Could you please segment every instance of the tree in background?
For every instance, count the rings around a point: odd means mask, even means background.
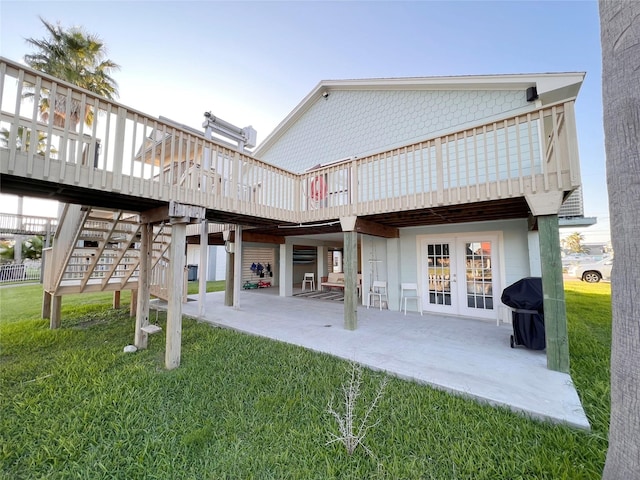
[[[35,236],[21,242],[22,259],[31,259],[33,260],[42,258],[42,253],[44,242],[42,236]],[[0,244],[0,258],[4,261],[11,261],[15,258],[14,253],[15,245],[13,242],[3,241]]]
[[[584,240],[583,235],[577,232],[574,232],[564,239],[564,243],[565,247],[572,253],[586,253],[586,248],[581,244]]]
[[[18,151],[28,151],[31,143],[31,130],[20,125],[17,130],[17,134],[15,140],[16,146]],[[36,153],[42,155],[46,154],[46,145],[47,135],[43,132],[39,131],[37,136]],[[4,128],[0,130],[0,146],[7,148],[9,147],[10,131]],[[56,149],[52,147],[50,150],[52,154],[58,153]]]
[[[66,30],[59,25],[54,25],[40,18],[50,37],[43,39],[30,38],[26,41],[37,49],[34,53],[25,55],[24,60],[30,67],[110,99],[117,97],[117,83],[110,75],[113,70],[119,69],[119,65],[106,58],[106,49],[104,44],[97,36],[86,33],[81,27],[72,27]],[[66,119],[66,95],[57,95],[55,99],[49,99],[48,92],[43,91],[39,107],[41,117],[45,123],[53,112],[55,126],[64,127]],[[82,114],[80,104],[74,101],[70,108],[70,124],[74,129],[81,120],[91,126],[95,112],[90,108],[85,109],[84,118],[79,118]]]
[[[609,444],[603,478],[607,480],[640,480],[640,282],[639,278],[640,252],[637,243],[640,236],[640,1],[601,0],[599,4],[602,52],[603,107],[607,176],[613,249],[615,253],[612,277],[611,408],[609,432]]]

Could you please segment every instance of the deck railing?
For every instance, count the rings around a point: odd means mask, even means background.
[[[0,233],[6,234],[25,235],[45,235],[55,233],[58,222],[56,218],[22,215],[7,213],[0,213]]]
[[[201,134],[176,124],[149,116],[0,57],[0,129],[3,141],[0,145],[1,173],[99,190],[167,201],[173,201],[286,222],[304,223],[350,215],[363,215],[491,200],[557,190],[567,192],[578,186],[580,181],[573,101],[538,109],[532,104],[530,111],[375,154],[332,164],[304,174],[291,173],[207,139]],[[58,106],[59,113],[43,121],[37,105],[45,98]],[[94,120],[90,125],[73,119],[85,118],[88,112]]]

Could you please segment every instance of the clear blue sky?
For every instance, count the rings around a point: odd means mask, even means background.
[[[115,75],[120,91],[120,102],[149,114],[166,117],[200,129],[204,111],[212,110],[213,114],[239,126],[252,125],[258,132],[258,141],[262,141],[317,83],[324,79],[582,71],[587,73],[576,106],[586,216],[598,216],[598,225],[582,231],[588,241],[608,240],[608,206],[605,178],[604,134],[602,126],[601,55],[597,1],[494,1],[336,2],[314,1],[278,2],[158,1],[0,1],[0,55],[17,61],[32,50],[24,38],[44,38],[46,32],[38,17],[65,27],[80,26],[104,40],[110,58],[122,67]]]

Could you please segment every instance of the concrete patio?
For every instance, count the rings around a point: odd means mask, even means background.
[[[209,293],[206,297],[205,317],[200,319],[211,324],[302,346],[306,348],[356,362],[398,377],[418,382],[495,405],[501,405],[533,417],[571,425],[578,428],[589,429],[589,424],[570,376],[547,369],[545,353],[520,347],[513,349],[508,346],[512,328],[508,323],[497,326],[494,322],[435,315],[420,316],[416,311],[404,313],[358,306],[358,327],[354,332],[343,329],[343,303],[338,301],[277,296],[278,288],[240,291],[240,305],[238,309],[224,306],[224,292]],[[183,312],[186,316],[198,318],[198,295],[192,295],[189,302],[183,305]],[[164,304],[154,302],[156,308],[165,308]]]

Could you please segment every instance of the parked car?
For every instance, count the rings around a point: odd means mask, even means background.
[[[608,257],[599,261],[591,263],[584,263],[571,265],[568,270],[568,275],[589,283],[596,283],[602,280],[610,281],[613,261],[613,257]]]
[[[603,255],[592,255],[581,253],[583,254],[567,254],[562,257],[562,262],[563,268],[567,268],[573,265],[584,263],[593,263],[599,261],[603,259]]]

